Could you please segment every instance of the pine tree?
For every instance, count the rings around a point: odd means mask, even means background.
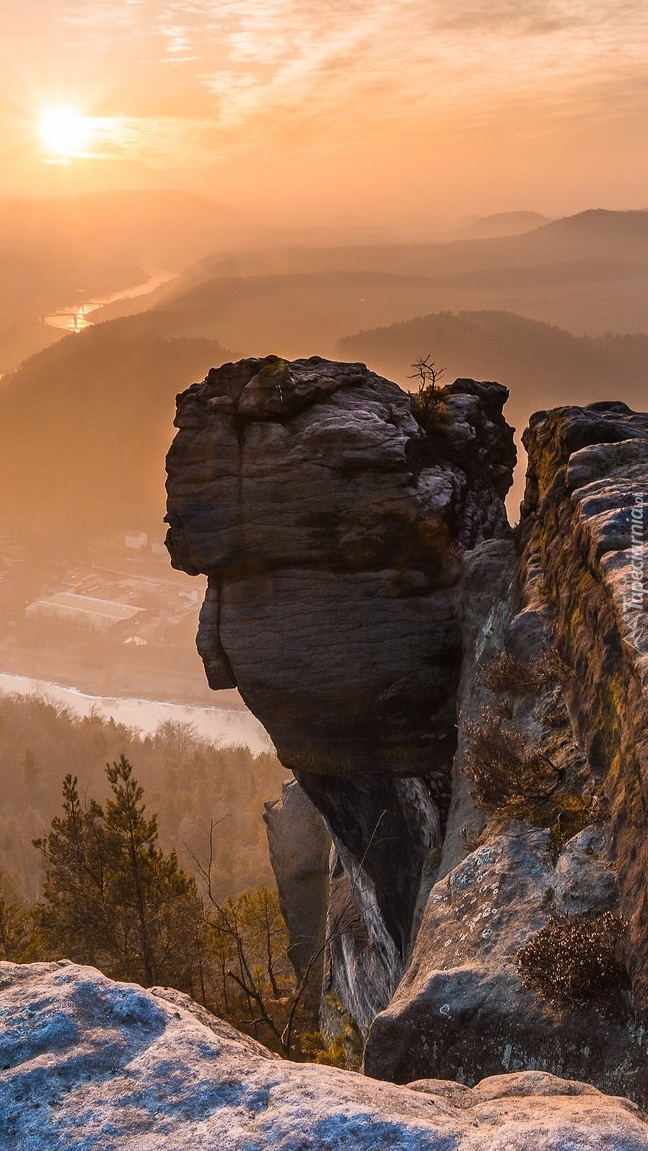
[[[135,780],[130,762],[122,755],[119,761],[105,766],[113,797],[104,808],[94,800],[81,804],[76,777],[66,776],[63,787],[63,816],[54,818],[49,835],[34,842],[44,856],[46,867],[43,900],[37,910],[38,921],[48,953],[96,965],[114,978],[133,980],[148,986],[161,981],[194,994],[200,990],[200,936],[202,929],[202,909],[194,881],[181,869],[175,852],[166,854],[159,848],[157,816],[147,817],[141,786]]]
[[[113,949],[114,926],[112,909],[108,895],[108,865],[103,810],[93,799],[84,807],[79,796],[77,778],[67,774],[63,784],[63,815],[52,820],[51,831],[46,837],[33,841],[43,855],[46,868],[42,902],[37,906],[37,919],[45,948],[57,950],[78,962],[105,965]]]
[[[118,763],[106,765],[106,773],[115,797],[106,804],[106,829],[113,865],[111,877],[111,895],[120,908],[120,947],[125,963],[133,966],[134,972],[140,969],[144,985],[149,986],[156,982],[156,968],[152,939],[152,898],[161,855],[157,848],[158,828],[155,814],[149,820],[144,816],[143,788],[136,783],[129,761],[122,755]]]
[[[106,803],[106,831],[113,868],[111,877],[113,900],[120,910],[120,947],[125,967],[131,968],[131,976],[147,986],[161,982],[190,984],[202,914],[194,881],[181,869],[175,851],[165,855],[158,846],[158,826],[156,816],[146,817],[142,787],[134,780],[132,767],[123,754],[118,762],[106,766],[106,772],[114,797]]]

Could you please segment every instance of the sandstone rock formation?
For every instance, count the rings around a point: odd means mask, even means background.
[[[430,756],[445,763],[453,745],[454,695],[460,660],[455,604],[461,550],[508,529],[501,498],[510,485],[514,453],[511,433],[500,412],[508,392],[499,385],[457,381],[450,389],[438,436],[428,436],[413,416],[411,396],[359,365],[333,364],[316,358],[290,363],[269,357],[222,366],[178,398],[177,435],[168,456],[168,545],[174,566],[210,577],[198,643],[213,688],[236,686],[267,727],[283,760],[292,770],[323,776],[374,774],[430,776]]]
[[[648,570],[644,510],[648,497],[648,420],[617,404],[538,413],[525,437],[530,465],[518,547],[502,540],[478,547],[465,562],[462,602],[464,657],[458,703],[459,727],[452,800],[437,885],[432,890],[409,968],[387,1011],[373,1021],[364,1063],[369,1073],[403,1082],[419,1074],[458,1075],[467,1082],[496,1071],[538,1068],[585,1079],[607,1090],[627,1092],[646,1105],[645,957],[648,923],[646,916],[646,658],[648,651],[644,597]],[[629,925],[628,959],[634,988],[614,1009],[599,1002],[553,1003],[522,985],[516,965],[517,952],[552,916],[596,914],[622,911]],[[515,822],[503,812],[478,810],[470,798],[466,767],[477,727],[490,712],[528,748],[540,747],[559,772],[560,785],[551,804],[512,806]],[[478,846],[469,854],[462,828]],[[545,658],[556,649],[562,660]]]
[[[576,1147],[594,1151],[648,1151],[648,1124],[632,1103],[600,1094],[590,1086],[532,1072],[487,1079],[472,1089],[457,1083],[426,1081],[398,1087],[332,1068],[283,1062],[256,1042],[208,1014],[179,992],[113,983],[92,968],[63,963],[23,965],[0,963],[0,1144],[4,1151],[178,1151],[345,1151],[374,1151],[377,1147],[416,1151],[558,1151]]]
[[[174,565],[190,573],[204,572],[210,579],[197,642],[213,688],[236,686],[272,736],[283,764],[292,770],[332,831],[346,883],[345,912],[335,933],[350,963],[348,985],[360,979],[363,1025],[390,999],[408,952],[421,872],[427,853],[439,848],[455,740],[455,696],[461,661],[457,590],[463,552],[485,539],[510,534],[501,498],[509,487],[515,454],[501,410],[508,391],[499,385],[456,380],[426,432],[416,418],[411,396],[358,364],[335,364],[315,358],[291,363],[269,356],[222,366],[178,398],[178,433],[168,456],[168,545]],[[342,919],[362,926],[359,932],[341,927]]]
[[[597,1003],[556,1005],[523,984],[515,964],[517,950],[554,915],[583,909],[592,914],[616,906],[616,893],[599,855],[603,845],[600,829],[587,829],[572,838],[554,866],[549,831],[520,822],[507,825],[471,854],[432,889],[411,963],[387,1010],[374,1019],[365,1053],[366,1073],[401,1083],[433,1072],[472,1085],[482,1076],[536,1068],[587,1081],[614,1093],[627,1093],[643,1102],[648,1096],[645,1035],[621,1012],[608,1012]]]
[[[632,944],[629,956],[636,996],[648,1008],[648,693],[648,415],[633,412],[623,403],[598,403],[584,409],[563,408],[535,414],[524,439],[530,457],[522,524],[526,547],[520,566],[526,572],[534,572],[553,608],[556,646],[571,671],[566,690],[575,728],[593,777],[603,786],[610,811],[608,837],[617,867],[622,909],[630,925]]]

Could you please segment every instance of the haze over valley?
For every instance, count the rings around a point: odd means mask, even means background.
[[[13,494],[4,511],[0,607],[6,625],[0,647],[4,670],[67,683],[99,695],[131,694],[205,704],[210,698],[191,642],[200,594],[169,567],[164,549],[164,455],[170,439],[176,394],[225,360],[276,353],[290,358],[315,354],[365,363],[412,390],[412,362],[431,354],[446,383],[458,376],[495,379],[510,387],[507,416],[519,433],[537,407],[616,398],[641,407],[648,345],[648,213],[593,210],[549,222],[521,212],[481,219],[434,242],[395,242],[394,234],[358,243],[358,229],[335,228],[270,235],[242,225],[242,213],[201,198],[161,192],[107,192],[53,202],[8,201],[2,242],[20,276],[4,283],[4,293],[24,310],[23,347],[16,324],[0,337],[0,360],[7,368],[0,386],[0,483]],[[72,626],[55,596],[69,593],[129,602],[135,609],[130,637],[125,623],[98,631],[89,615],[85,627]],[[39,311],[57,310],[70,330],[45,324]],[[522,466],[508,504],[513,520],[522,491]],[[104,291],[120,298],[86,313],[79,303],[96,303]],[[152,292],[128,293],[156,276],[162,280]],[[33,335],[48,347],[26,356]],[[49,613],[29,605],[52,602]]]

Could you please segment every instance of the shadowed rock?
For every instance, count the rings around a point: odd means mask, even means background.
[[[288,955],[299,981],[310,972],[309,984],[317,998],[321,990],[329,879],[329,860],[331,840],[321,817],[296,781],[291,780],[283,784],[281,798],[265,803],[264,821],[266,826],[271,864],[276,878],[282,912],[289,934]]]
[[[431,753],[444,769],[453,745],[454,697],[460,654],[456,610],[456,587],[462,550],[508,530],[500,495],[509,487],[514,456],[511,433],[500,414],[507,392],[499,385],[459,381],[450,388],[436,435],[427,436],[413,415],[410,395],[360,365],[335,364],[315,358],[291,363],[272,357],[223,366],[178,398],[177,435],[168,456],[168,547],[175,567],[210,578],[197,641],[212,688],[237,687],[269,731],[285,764],[324,776],[366,772],[429,775]]]
[[[178,435],[169,456],[169,546],[175,565],[210,576],[198,643],[213,687],[237,684],[332,831],[334,847],[327,929],[329,940],[328,985],[367,1032],[365,1068],[372,1075],[400,1080],[453,1076],[469,1085],[498,1070],[559,1072],[646,1100],[647,911],[648,631],[646,623],[648,419],[615,402],[536,413],[524,438],[530,461],[522,520],[515,542],[509,535],[501,501],[511,475],[511,439],[500,412],[505,393],[498,385],[457,380],[427,407],[360,365],[270,359],[225,366],[179,398]],[[606,913],[627,931],[627,973],[560,999],[520,976],[517,953],[557,915],[594,917]],[[509,768],[508,791],[476,803],[468,777],[490,729]],[[523,791],[523,764],[535,755],[553,772],[551,792]]]

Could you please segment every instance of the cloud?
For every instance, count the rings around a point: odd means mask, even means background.
[[[183,147],[192,158],[218,149],[232,152],[290,138],[313,148],[344,147],[396,133],[422,141],[436,131],[467,133],[498,125],[502,131],[558,131],[567,119],[586,115],[594,121],[630,114],[628,92],[643,105],[648,85],[645,64],[648,48],[648,5],[639,0],[549,0],[391,0],[275,0],[85,0],[62,0],[58,8],[42,0],[23,0],[32,21],[40,10],[47,30],[47,52],[61,69],[79,71],[79,87],[100,85],[120,106],[98,108],[107,114],[120,113],[127,121],[124,148],[144,147],[162,159]]]
[[[300,109],[306,118],[313,111],[355,110],[359,120],[391,110],[398,115],[401,108],[435,117],[438,111],[490,99],[496,104],[520,91],[542,96],[560,84],[568,96],[590,79],[617,73],[644,73],[648,33],[648,8],[636,0],[592,0],[586,10],[575,0],[529,0],[521,7],[517,0],[458,0],[450,7],[445,0],[322,0],[316,9],[310,0],[194,0],[189,4],[174,0],[163,7],[169,44],[182,43],[185,51],[202,57],[201,81],[217,100],[217,115],[225,128],[244,123],[275,108],[277,113]]]

